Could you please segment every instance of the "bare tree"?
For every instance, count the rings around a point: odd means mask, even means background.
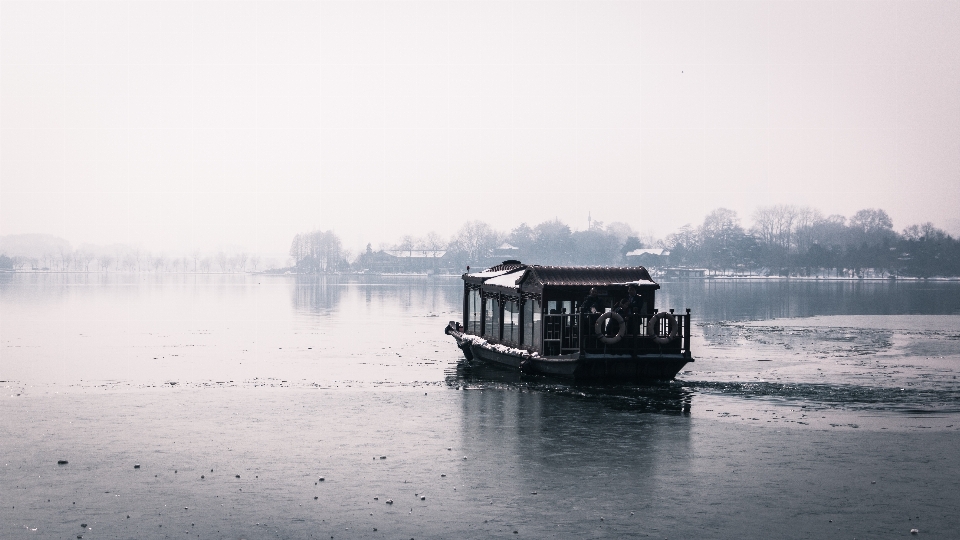
[[[74,267],[75,271],[82,272],[87,270],[84,259],[83,253],[78,249],[73,252],[72,259],[73,269]]]
[[[788,253],[793,243],[794,225],[798,217],[798,209],[792,205],[774,205],[776,206],[762,207],[758,208],[754,215],[754,231],[762,243],[777,247]]]
[[[260,262],[260,257],[257,255],[252,255],[254,256],[250,257],[250,262],[252,269],[253,272],[257,272],[258,267]]]
[[[123,258],[123,269],[127,271],[136,271],[137,267],[137,261],[135,257],[132,253],[126,253]]]
[[[543,264],[568,264],[573,262],[575,248],[570,227],[558,219],[553,220],[542,222],[534,227],[533,256]]]
[[[294,263],[299,272],[305,273],[312,272],[325,272],[338,270],[344,258],[344,252],[340,238],[336,233],[331,231],[317,231],[295,235],[290,250],[290,256],[294,259]]]
[[[404,235],[399,244],[396,245],[395,249],[400,250],[406,251],[413,250],[417,241],[410,235]]]
[[[864,209],[857,212],[850,220],[850,227],[858,230],[867,233],[892,229],[892,220],[884,210],[876,209]]]
[[[861,242],[871,245],[878,245],[888,241],[892,241],[896,235],[892,228],[892,221],[888,214],[883,210],[879,209],[865,209],[857,212],[850,220],[850,228],[856,238]]]
[[[942,241],[950,237],[944,230],[935,227],[930,221],[919,225],[913,225],[905,228],[903,232],[904,239],[908,241],[924,241],[929,240],[938,241]]]
[[[73,257],[73,253],[68,249],[61,248],[58,259],[60,271],[67,271],[70,269],[71,263]]]
[[[689,264],[693,263],[699,248],[700,237],[691,224],[686,224],[675,233],[668,235],[664,242],[665,246],[671,250],[671,263],[676,264]]]
[[[794,227],[794,235],[796,248],[798,253],[807,253],[813,243],[815,226],[824,220],[820,211],[807,205],[798,209],[797,215]]]
[[[240,272],[245,272],[247,263],[248,257],[247,253],[241,252],[236,256],[237,266]]]
[[[228,257],[223,251],[219,251],[216,256],[216,261],[219,267],[221,272],[226,272],[227,267],[228,263]]]
[[[441,257],[445,252],[448,242],[436,232],[432,231],[418,241],[416,248],[424,250],[428,252],[431,259],[431,267],[434,272],[439,271],[440,261]]]
[[[131,250],[131,255],[135,263],[137,273],[141,272],[141,266],[144,259],[146,255],[139,246],[135,247]]]
[[[715,268],[719,267],[723,271],[735,267],[740,254],[738,249],[742,243],[744,232],[740,225],[740,221],[735,211],[723,208],[719,208],[708,214],[698,232],[700,237],[700,245],[704,259]]]
[[[622,244],[626,242],[627,238],[632,237],[639,237],[638,233],[633,228],[627,224],[622,222],[612,222],[605,227],[606,232],[613,234],[616,238],[618,243]]]
[[[452,243],[455,248],[467,263],[484,263],[488,253],[502,241],[502,235],[485,222],[477,220],[464,224],[457,233]]]

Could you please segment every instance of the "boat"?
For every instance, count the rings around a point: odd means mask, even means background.
[[[687,363],[694,361],[690,348],[690,308],[681,313],[654,309],[656,292],[660,287],[644,267],[529,266],[516,260],[507,261],[478,272],[463,274],[463,316],[461,321],[450,321],[443,331],[452,336],[468,361],[478,360],[522,372],[567,378],[618,381],[673,379]],[[625,309],[623,300],[632,294],[631,309]]]

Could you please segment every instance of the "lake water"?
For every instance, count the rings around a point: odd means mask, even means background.
[[[960,282],[663,281],[657,308],[692,309],[694,361],[671,383],[618,386],[585,385],[527,376],[469,363],[442,330],[448,320],[460,318],[461,283],[455,278],[325,278],[301,280],[288,276],[0,274],[0,538],[517,538],[809,538],[815,536],[858,538],[908,536],[915,527],[924,537],[953,538],[960,532],[960,384]]]

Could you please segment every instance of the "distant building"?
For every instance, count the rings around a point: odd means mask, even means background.
[[[492,250],[490,256],[492,266],[506,260],[521,260],[522,254],[520,248],[505,242],[498,247]]]
[[[366,270],[375,273],[435,273],[445,270],[449,263],[448,250],[381,250],[370,254],[365,260]]]
[[[670,252],[668,250],[656,248],[641,248],[629,252],[625,254],[625,258],[628,265],[633,266],[656,267],[660,267],[668,265]]]
[[[706,269],[698,268],[693,268],[678,267],[674,268],[661,268],[659,272],[660,277],[675,278],[703,278],[706,274]]]

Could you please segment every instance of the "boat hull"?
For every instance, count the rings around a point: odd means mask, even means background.
[[[557,356],[541,357],[522,350],[489,343],[484,340],[464,333],[448,326],[444,331],[454,338],[468,360],[477,359],[506,368],[552,376],[576,379],[619,381],[638,380],[669,380],[674,378],[688,362],[694,360],[679,354],[643,355],[632,356],[624,355],[602,355],[574,354]]]

